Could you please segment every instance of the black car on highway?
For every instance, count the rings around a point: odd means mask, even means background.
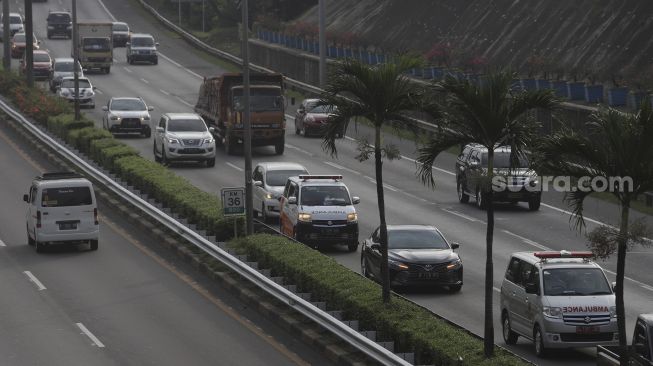
[[[72,17],[70,13],[66,11],[54,11],[50,10],[48,14],[47,21],[47,38],[50,39],[55,36],[62,36],[66,38],[72,38]]]
[[[388,225],[388,255],[391,286],[427,285],[432,286],[446,286],[452,292],[459,292],[463,284],[463,265],[459,255],[453,251],[460,246],[456,243],[449,243],[438,229],[432,226],[422,225]],[[381,255],[380,246],[380,228],[377,228],[364,242],[361,253],[361,271],[364,276],[379,281],[381,277],[380,272]]]

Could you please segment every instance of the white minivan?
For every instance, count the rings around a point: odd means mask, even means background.
[[[91,250],[98,250],[99,225],[96,199],[91,182],[74,172],[58,172],[54,173],[45,173],[37,177],[33,181],[28,194],[23,195],[23,199],[28,205],[26,216],[26,228],[29,245],[36,245],[36,252],[42,252],[46,246],[59,243],[82,244],[88,243]]]
[[[515,344],[519,336],[533,341],[536,355],[542,357],[546,355],[548,349],[567,348],[594,347],[598,345],[618,345],[618,332],[614,290],[603,270],[598,264],[591,260],[592,252],[572,252],[563,250],[559,252],[552,251],[542,252],[521,252],[512,254],[501,288],[500,300],[503,337],[507,344]]]

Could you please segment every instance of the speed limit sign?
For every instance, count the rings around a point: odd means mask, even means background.
[[[221,188],[221,195],[223,207],[223,212],[224,216],[236,216],[245,215],[245,187],[231,187],[229,188]]]

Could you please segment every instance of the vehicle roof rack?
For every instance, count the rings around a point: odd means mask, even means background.
[[[335,181],[338,181],[343,179],[343,175],[307,175],[303,174],[298,176],[298,178],[304,181],[311,179],[331,179]]]
[[[545,262],[549,259],[581,258],[588,263],[594,256],[593,252],[587,251],[572,251],[563,250],[559,251],[546,251],[536,252],[532,254],[543,262]]]
[[[83,178],[83,176],[75,172],[69,171],[65,171],[61,172],[52,172],[44,173],[36,179],[43,180],[49,180],[66,179],[79,178]]]

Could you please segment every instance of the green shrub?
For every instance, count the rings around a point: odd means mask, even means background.
[[[112,137],[110,138],[106,138],[93,140],[90,145],[89,154],[90,158],[97,162],[101,165],[103,165],[101,160],[102,158],[103,150],[110,147],[119,146],[126,146],[125,144],[119,141]]]
[[[75,121],[74,114],[58,114],[60,115],[49,116],[47,122],[47,127],[50,131],[56,135],[61,137],[65,137],[68,131],[74,129],[79,129],[87,127],[93,127],[94,125],[93,121],[89,120],[84,117],[79,121]]]
[[[68,134],[70,139],[69,143],[71,143],[80,151],[85,153],[90,151],[90,145],[93,140],[111,138],[112,134],[106,130],[100,129],[93,127],[85,127],[80,129],[75,130],[71,130]],[[70,137],[72,133],[74,137]]]
[[[119,145],[111,146],[106,148],[102,150],[101,155],[99,159],[95,159],[99,164],[110,170],[114,170],[114,161],[123,157],[128,156],[136,156],[140,153],[135,149],[127,145],[120,143]]]
[[[347,318],[359,320],[363,329],[375,329],[386,337],[394,340],[398,352],[415,352],[418,363],[432,363],[438,365],[450,365],[457,364],[457,358],[462,357],[464,365],[524,365],[523,361],[500,348],[495,349],[495,357],[485,360],[483,353],[483,342],[466,331],[458,328],[437,317],[430,312],[398,296],[394,296],[388,306],[382,303],[380,286],[339,264],[335,260],[305,246],[282,237],[262,234],[233,240],[229,243],[244,252],[264,268],[271,268],[274,275],[285,277],[303,291],[311,292],[315,297],[327,302],[330,308],[343,310]]]

